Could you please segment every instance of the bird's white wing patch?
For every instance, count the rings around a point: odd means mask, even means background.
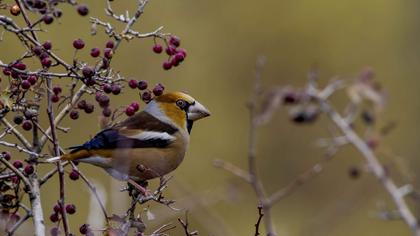
[[[128,137],[137,139],[142,140],[151,140],[158,139],[163,140],[172,141],[176,139],[175,137],[171,135],[166,132],[145,131],[143,131],[140,133],[135,135],[129,136]]]

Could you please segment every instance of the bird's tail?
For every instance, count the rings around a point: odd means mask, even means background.
[[[47,159],[46,158],[46,162],[51,163],[55,163],[61,160],[64,161],[71,161],[87,157],[91,156],[90,155],[90,153],[86,150],[85,150],[79,149],[81,150],[76,150],[66,154],[61,155],[63,156],[58,156]]]

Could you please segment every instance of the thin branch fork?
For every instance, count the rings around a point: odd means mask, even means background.
[[[377,157],[374,153],[368,146],[364,140],[360,138],[341,115],[335,111],[328,101],[317,95],[320,94],[315,87],[308,90],[311,96],[317,99],[322,109],[347,138],[350,143],[359,151],[366,160],[371,170],[378,180],[380,181],[395,203],[401,217],[411,230],[413,235],[420,236],[420,229],[416,218],[409,207],[404,198],[406,194],[401,194],[401,192],[393,180],[386,172],[383,166],[379,161]]]
[[[253,188],[256,195],[258,199],[259,203],[263,208],[266,217],[264,221],[265,225],[266,232],[268,236],[277,236],[276,231],[273,224],[271,216],[271,205],[268,201],[263,185],[260,180],[257,174],[256,155],[256,133],[259,123],[257,118],[258,118],[257,108],[259,96],[261,92],[261,79],[262,69],[265,63],[265,58],[261,57],[257,59],[254,86],[250,102],[249,100],[248,106],[250,118],[249,134],[248,155],[248,170],[250,178],[250,183]]]
[[[182,226],[184,230],[185,236],[193,236],[198,235],[198,231],[196,230],[190,232],[189,228],[188,215],[188,211],[186,211],[185,216],[185,220],[183,220],[180,218],[178,218],[178,220]]]

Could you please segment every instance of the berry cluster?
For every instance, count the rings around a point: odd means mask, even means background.
[[[37,22],[42,22],[48,25],[53,23],[54,19],[62,16],[63,12],[59,9],[57,7],[58,4],[66,1],[46,0],[24,0],[23,3],[25,7],[32,12],[40,14],[42,18]],[[88,15],[89,11],[88,5],[83,4],[79,4],[81,5],[76,5],[76,9],[80,16],[84,16]],[[11,15],[16,16],[20,15],[21,10],[18,4],[11,5],[9,10]],[[73,1],[69,1],[69,3],[74,5]]]
[[[111,62],[115,59],[115,53],[121,41],[134,32],[130,29],[131,25],[127,25],[128,32],[109,34],[110,40],[101,45],[89,45],[82,38],[71,39],[67,46],[74,51],[73,61],[68,62],[59,56],[60,51],[52,40],[39,41],[42,33],[47,32],[46,27],[57,22],[64,14],[59,8],[60,4],[68,3],[75,7],[78,14],[84,16],[89,15],[89,8],[83,4],[79,4],[74,1],[40,0],[22,0],[12,4],[2,4],[10,11],[11,17],[6,17],[12,27],[16,21],[16,28],[10,27],[5,27],[5,31],[15,35],[24,47],[25,52],[22,56],[6,62],[0,61],[0,66],[5,77],[2,83],[9,82],[1,87],[4,94],[0,98],[0,116],[7,122],[10,117],[6,116],[8,112],[12,113],[13,123],[10,127],[16,135],[28,139],[29,142],[18,143],[13,147],[29,158],[17,160],[8,152],[1,152],[0,157],[7,161],[5,165],[0,164],[0,174],[5,177],[0,179],[0,217],[6,216],[12,227],[20,218],[18,212],[24,211],[19,205],[23,195],[27,193],[32,196],[31,182],[27,185],[28,180],[37,180],[44,179],[37,173],[40,156],[61,155],[56,152],[45,154],[49,149],[42,148],[51,141],[54,145],[58,137],[51,134],[55,131],[60,132],[66,130],[59,125],[60,121],[55,124],[54,120],[61,120],[63,114],[68,114],[68,118],[75,120],[79,119],[82,111],[87,114],[92,114],[96,110],[102,111],[102,117],[104,121],[111,122],[122,114],[132,116],[141,109],[140,101],[131,101],[126,104],[115,109],[111,109],[111,101],[114,96],[124,94],[124,89],[128,88],[140,94],[138,99],[148,104],[155,97],[164,94],[165,87],[160,83],[150,87],[148,81],[135,79],[127,80],[112,68]],[[171,36],[157,31],[149,36],[155,39],[153,51],[158,54],[165,51],[169,58],[163,64],[163,69],[168,70],[181,64],[187,55],[186,50],[180,47],[180,39],[175,36]],[[59,203],[54,206],[48,219],[55,224],[50,230],[50,235],[59,235],[69,227],[59,228],[66,223],[62,220],[65,213],[71,215],[76,213],[76,208],[74,204],[64,204],[60,198]],[[84,176],[76,167],[68,171],[68,179],[75,181]],[[83,225],[80,229],[80,234],[92,236],[93,233],[89,225]],[[112,11],[109,6],[106,13],[113,18]],[[46,103],[53,112],[46,114]],[[156,39],[162,39],[164,44],[156,44]],[[51,123],[43,123],[47,117],[42,115],[47,115]],[[82,56],[87,54],[88,60],[84,60]],[[64,185],[60,185],[60,191],[64,191]],[[138,12],[130,16],[137,18]],[[45,124],[53,126],[50,130]],[[115,229],[109,228],[110,233]],[[57,117],[50,117],[51,113]],[[37,209],[30,209],[35,213]],[[107,120],[103,117],[112,117]],[[29,132],[20,132],[21,129]]]
[[[14,223],[21,218],[17,212],[18,208],[19,210],[20,197],[23,193],[23,191],[28,191],[28,188],[21,188],[22,181],[17,175],[12,172],[1,172],[9,177],[1,178],[0,181],[0,206],[1,210],[0,214],[0,218],[6,220],[8,222]],[[33,174],[35,170],[34,166],[30,163],[25,165],[23,161],[17,160],[12,160],[12,156],[10,152],[4,151],[0,153],[0,157],[5,161],[9,162],[11,165],[25,176],[29,176]],[[0,164],[1,169],[7,170],[6,165]]]
[[[17,125],[22,125],[20,126],[24,129],[22,130],[28,131],[32,129],[33,125],[31,120],[34,115],[29,110],[25,112],[24,111],[24,116],[17,114],[13,119],[14,123]]]
[[[59,222],[61,218],[62,214],[67,214],[72,215],[76,213],[76,206],[73,204],[68,204],[63,207],[64,206],[59,203],[58,203],[53,206],[53,211],[50,215],[49,218],[52,223],[56,223],[58,225],[54,227],[52,229],[51,227],[50,234],[53,236],[59,235],[60,233],[59,227],[58,226]]]
[[[172,68],[172,67],[176,67],[182,62],[183,62],[187,55],[187,51],[183,48],[179,48],[180,44],[180,40],[177,36],[172,36],[168,38],[170,39],[165,40],[166,46],[165,50],[166,54],[170,57],[163,63],[163,69],[168,70]],[[159,54],[163,52],[163,48],[161,44],[156,43],[153,47],[153,52]]]
[[[317,120],[319,113],[319,107],[313,104],[309,96],[307,96],[304,92],[295,90],[288,88],[282,92],[282,104],[292,106],[289,111],[290,120],[295,123],[300,124],[307,124],[312,123]]]
[[[31,88],[31,86],[35,85],[37,83],[38,79],[37,75],[28,75],[27,70],[26,72],[27,66],[21,61],[16,61],[9,64],[8,67],[4,67],[2,71],[5,76],[7,76],[11,77],[10,88],[10,93],[14,95],[18,95],[25,92]]]

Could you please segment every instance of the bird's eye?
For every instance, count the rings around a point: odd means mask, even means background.
[[[176,104],[179,108],[184,109],[187,105],[186,101],[182,100],[178,100],[177,99]]]

